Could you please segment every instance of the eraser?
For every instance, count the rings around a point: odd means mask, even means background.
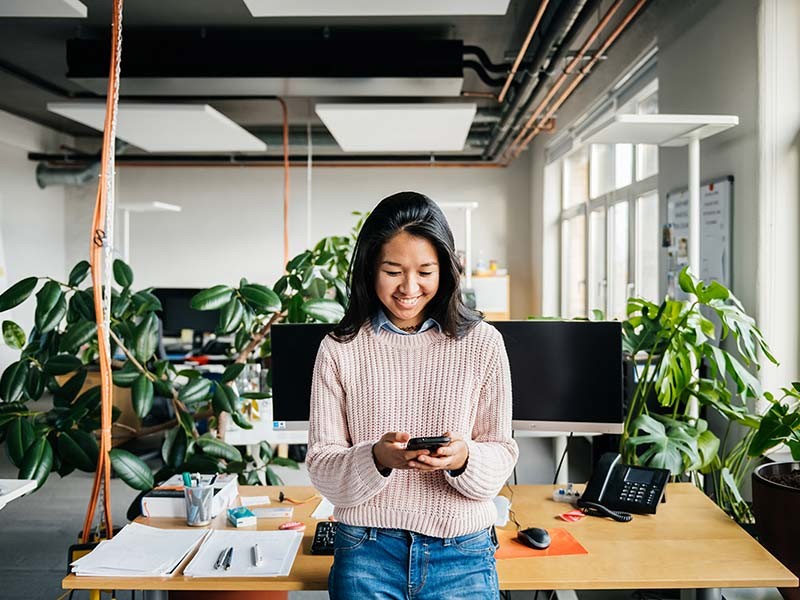
[[[228,509],[227,513],[228,521],[236,527],[256,526],[256,515],[247,507],[241,506]]]

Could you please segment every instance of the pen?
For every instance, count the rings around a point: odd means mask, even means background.
[[[262,556],[258,545],[257,543],[253,545],[253,556],[254,566],[260,566],[262,563]]]
[[[224,548],[220,553],[214,565],[214,569],[219,569],[222,565],[225,557],[229,548]]]
[[[190,476],[188,472],[183,472],[182,475],[183,482],[185,487],[191,487],[191,480]]]
[[[225,570],[229,570],[231,563],[233,552],[233,547],[229,547],[228,553],[223,566]]]

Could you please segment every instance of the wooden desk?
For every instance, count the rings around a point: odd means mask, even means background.
[[[588,589],[645,589],[798,586],[798,579],[719,509],[712,501],[690,484],[670,484],[667,489],[668,502],[661,505],[654,516],[635,516],[630,524],[590,517],[575,523],[566,523],[555,518],[569,506],[553,502],[551,496],[554,485],[514,486],[513,508],[522,526],[564,527],[590,552],[584,555],[507,559],[498,561],[497,567],[501,589],[583,590]],[[162,578],[111,578],[67,576],[62,582],[63,589],[224,590],[325,590],[332,557],[313,556],[309,553],[315,522],[310,516],[317,504],[317,500],[294,507],[294,520],[303,520],[307,525],[303,542],[289,577],[265,578],[214,578],[192,579],[180,575]],[[275,505],[280,489],[293,498],[305,498],[314,492],[310,487],[240,487],[241,495],[269,495]],[[180,519],[140,519],[143,524],[161,527],[180,527]],[[283,519],[258,519],[258,529],[274,530]],[[221,514],[213,523],[213,527],[227,527]]]

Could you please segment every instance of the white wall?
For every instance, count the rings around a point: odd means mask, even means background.
[[[282,168],[120,168],[117,203],[135,204],[157,200],[183,206],[182,212],[136,213],[131,214],[131,262],[138,286],[203,287],[219,283],[236,284],[241,276],[270,285],[281,275],[283,178]],[[312,172],[312,244],[323,236],[348,234],[356,221],[351,211],[368,211],[382,198],[397,191],[412,190],[423,192],[438,202],[476,201],[481,205],[473,214],[473,249],[475,258],[482,249],[486,258],[495,258],[512,274],[512,317],[525,318],[530,312],[531,271],[529,214],[530,175],[524,160],[508,168],[315,168]],[[67,257],[71,264],[85,255],[85,243],[94,195],[89,189],[72,189],[68,196],[69,213],[73,216],[67,227]],[[290,216],[290,256],[306,248],[306,167],[292,168]],[[463,212],[446,209],[459,248],[463,248]],[[115,246],[122,248],[121,228],[117,222]]]
[[[39,189],[35,180],[35,163],[27,159],[28,151],[52,150],[59,139],[54,132],[0,111],[0,242],[4,250],[8,286],[27,276],[49,276],[63,280],[67,276],[64,253],[64,188]],[[33,325],[35,299],[31,298],[21,305],[0,315],[0,320],[14,320],[28,333]],[[0,372],[17,359],[19,352],[8,347],[0,340]]]

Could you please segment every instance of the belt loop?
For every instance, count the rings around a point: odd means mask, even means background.
[[[450,537],[447,537],[443,539],[443,546],[446,547],[450,546],[452,543],[454,538]]]
[[[369,540],[372,541],[376,541],[377,538],[378,528],[374,527],[370,527],[369,530]]]

